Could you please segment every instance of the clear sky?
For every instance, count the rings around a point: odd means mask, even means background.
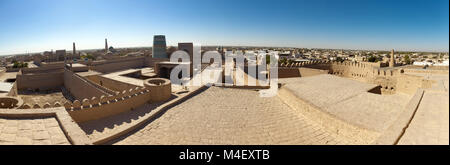
[[[72,42],[76,42],[78,49],[104,48],[104,38],[108,38],[109,45],[116,47],[152,46],[153,35],[160,34],[166,35],[167,45],[175,45],[179,42],[192,42],[204,45],[268,46],[276,46],[318,48],[367,49],[385,50],[442,51],[449,51],[449,0],[290,0],[137,0],[0,0],[0,55],[17,53],[38,52],[53,49],[72,49]]]

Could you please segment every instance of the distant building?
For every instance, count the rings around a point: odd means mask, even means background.
[[[152,55],[153,58],[169,58],[166,51],[166,40],[164,35],[155,35],[154,38],[153,42]]]
[[[56,56],[55,62],[56,61],[64,61],[64,59],[66,55],[66,50],[56,50],[55,54]]]
[[[106,37],[105,40],[105,53],[108,53],[108,45]]]
[[[171,46],[169,46],[166,52],[167,52],[169,58],[170,58],[172,53],[178,50],[176,49],[178,48]]]
[[[178,43],[178,50],[181,50],[187,52],[190,57],[190,60],[192,63],[193,59],[193,43]]]

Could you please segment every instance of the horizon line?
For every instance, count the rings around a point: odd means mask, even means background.
[[[390,51],[393,49],[387,49],[383,50],[377,49],[365,49],[339,48],[329,48],[321,47],[323,48],[317,47],[302,47],[282,46],[251,46],[247,45],[243,46],[244,45],[203,45],[201,46],[209,47],[213,46],[232,47],[245,47],[266,48],[286,48],[307,49],[315,49],[336,50],[344,50],[365,51]],[[432,53],[449,53],[449,50],[444,51],[432,50],[425,50],[427,51],[419,50],[398,50],[394,49],[394,51],[399,52],[411,52]],[[28,55],[45,52],[46,51],[35,51],[33,52],[18,53],[12,54],[0,54],[0,56],[5,56]],[[112,47],[115,48],[121,49],[128,48],[151,48],[154,46],[130,46],[128,47]],[[97,50],[101,50],[105,48],[98,48],[78,49],[79,48],[75,49],[78,51]],[[50,49],[52,50],[73,50],[71,49]],[[178,47],[178,45],[167,45],[166,47],[175,46],[173,47]],[[70,51],[68,52],[71,53]]]

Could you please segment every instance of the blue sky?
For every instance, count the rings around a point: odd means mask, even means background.
[[[76,42],[78,49],[104,48],[104,38],[108,38],[109,45],[116,47],[152,46],[153,35],[160,34],[166,35],[168,45],[175,45],[179,42],[192,42],[204,45],[220,45],[277,46],[319,48],[367,49],[386,50],[449,51],[449,0],[290,0],[163,0],[24,0],[0,0],[0,55],[16,53],[36,52],[54,49],[72,49],[72,42]]]

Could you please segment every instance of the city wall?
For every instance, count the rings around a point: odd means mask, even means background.
[[[72,103],[67,102],[64,106],[74,120],[79,123],[88,121],[95,120],[114,115],[124,112],[130,111],[147,103],[150,99],[150,91],[144,88],[134,88],[136,89],[124,90],[123,92],[113,95],[107,96],[103,95],[99,97],[93,97],[90,99],[83,99],[82,101],[76,100]]]
[[[397,68],[381,68],[377,67],[378,63],[360,62],[361,63],[351,62],[341,62],[319,61],[308,61],[310,62],[283,63],[279,64],[279,78],[292,77],[301,77],[301,70],[296,70],[303,68],[311,68],[326,71],[330,74],[353,79],[360,81],[379,85],[381,94],[393,94],[399,92],[413,95],[418,88],[429,88],[434,81],[426,80],[423,77],[404,74],[409,72],[420,73],[444,73],[448,74],[448,70],[433,69],[427,70],[407,69]]]

